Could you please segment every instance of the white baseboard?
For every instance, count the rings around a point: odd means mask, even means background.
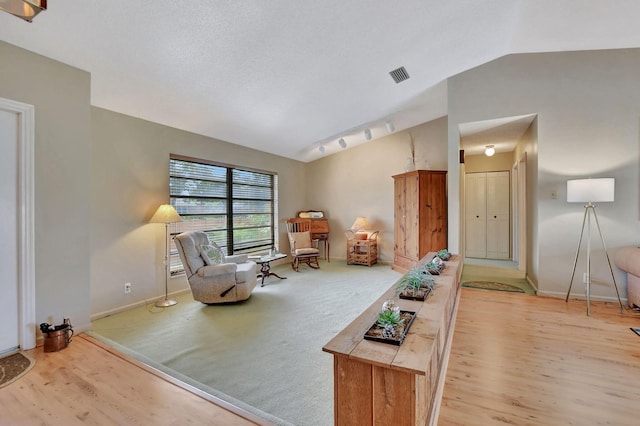
[[[566,299],[566,292],[548,291],[539,291],[536,293],[540,296],[559,298]],[[590,299],[593,301],[599,301],[619,303],[617,297],[609,296],[597,296],[591,295]],[[570,293],[569,298],[571,299],[586,300],[585,294]],[[623,305],[628,305],[628,301],[627,298],[620,297]]]
[[[157,301],[164,299],[164,295],[151,299],[146,299],[105,311],[94,314],[91,315],[90,320],[92,321],[122,312],[142,306],[154,303]],[[182,294],[190,291],[190,287],[185,289],[170,293],[169,296],[174,296]]]

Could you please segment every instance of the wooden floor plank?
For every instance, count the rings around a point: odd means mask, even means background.
[[[632,326],[640,326],[640,318],[631,311],[621,316],[617,303],[592,302],[591,317],[586,317],[586,301],[546,298],[522,294],[463,288],[454,332],[438,425],[488,425],[499,424],[526,425],[635,425],[640,424],[640,338],[628,329]]]
[[[251,414],[222,402],[218,404],[214,403],[215,399],[198,394],[198,390],[188,390],[188,385],[178,386],[178,381],[152,369],[105,346],[85,335],[75,336],[68,347],[58,352],[44,353],[42,346],[28,352],[36,361],[34,368],[16,382],[0,389],[1,425],[65,425],[86,424],[99,425],[152,424],[175,425],[195,424],[244,426],[269,423]]]

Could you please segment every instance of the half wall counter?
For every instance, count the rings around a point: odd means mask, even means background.
[[[334,411],[335,425],[424,425],[435,424],[441,396],[459,292],[463,262],[460,256],[452,255],[443,272],[435,277],[435,286],[428,298],[424,301],[396,299],[401,310],[416,312],[415,318],[402,344],[398,346],[364,339],[364,335],[375,322],[385,300],[394,298],[397,283],[393,284],[381,297],[323,347],[323,351],[334,355]],[[420,262],[420,266],[428,263],[437,253],[428,253]]]

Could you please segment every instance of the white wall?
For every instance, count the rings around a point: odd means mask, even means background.
[[[273,155],[94,107],[91,111],[92,138],[93,146],[91,206],[92,239],[91,274],[91,311],[94,316],[101,316],[127,306],[150,300],[164,294],[164,225],[147,223],[159,204],[169,203],[169,157],[170,153],[275,172],[279,178],[280,247],[288,247],[283,219],[304,208],[307,189],[304,163]],[[185,276],[169,279],[169,292],[187,289],[188,285]],[[125,281],[132,283],[132,293],[125,295],[123,289]]]
[[[306,197],[308,208],[325,210],[329,219],[330,228],[331,258],[346,259],[346,243],[344,231],[350,227],[358,216],[366,216],[373,230],[379,230],[379,262],[392,263],[394,258],[394,200],[392,176],[405,171],[407,158],[411,156],[410,147],[410,133],[413,137],[415,145],[416,166],[420,169],[426,168],[427,162],[432,170],[446,170],[447,162],[447,118],[443,117],[413,128],[381,138],[307,164],[307,172],[309,187]]]
[[[63,318],[70,318],[75,329],[80,331],[90,326],[89,260],[90,254],[89,200],[91,176],[90,111],[90,75],[86,72],[46,58],[0,41],[0,96],[35,106],[35,268],[36,290],[36,327],[40,322],[62,323]]]
[[[510,55],[449,79],[449,136],[450,150],[457,149],[458,137],[455,130],[459,123],[526,114],[537,113],[537,217],[534,224],[540,263],[534,266],[541,294],[563,296],[567,291],[582,221],[583,206],[566,203],[566,180],[575,177],[616,177],[616,203],[597,206],[600,222],[611,256],[622,246],[637,245],[640,227],[639,216],[638,174],[640,98],[640,49]],[[616,299],[603,252],[595,245],[592,272],[597,283],[592,288],[592,295]],[[616,280],[626,295],[625,276],[616,268]],[[576,295],[583,293],[579,282],[574,288]],[[551,199],[551,193],[558,191],[558,199]],[[458,228],[450,221],[450,230]]]

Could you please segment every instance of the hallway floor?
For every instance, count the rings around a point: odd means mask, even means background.
[[[536,294],[536,290],[526,279],[518,269],[515,262],[508,261],[487,259],[465,258],[464,263],[464,267],[461,282],[463,286],[465,282],[476,281],[489,281],[502,283],[512,285],[522,289],[526,294]]]

